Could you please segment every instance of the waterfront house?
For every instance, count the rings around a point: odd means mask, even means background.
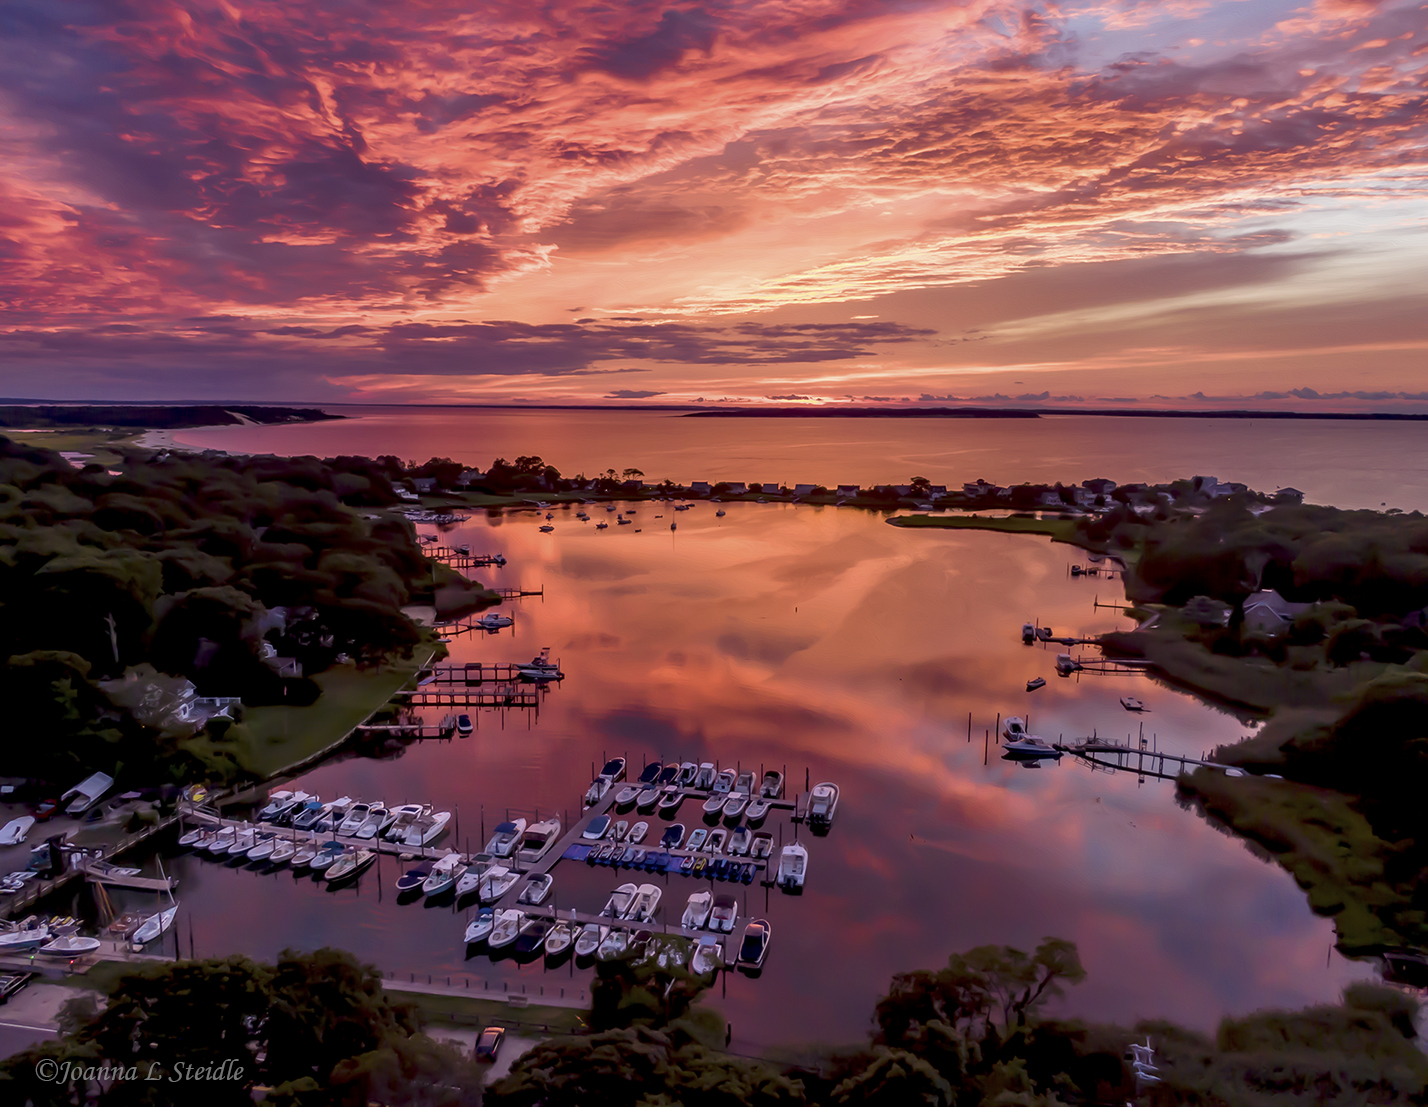
[[[480,480],[483,475],[479,469],[464,469],[457,477],[454,483],[456,488],[463,489],[467,489],[472,484]]]
[[[797,484],[794,489],[794,494],[801,497],[812,495],[817,486],[813,484]]]
[[[713,489],[709,481],[693,481],[690,486],[690,491],[697,495],[709,495]]]
[[[733,495],[740,495],[745,494],[748,490],[747,485],[743,482],[722,482],[726,487],[727,493]]]
[[[860,485],[837,485],[837,495],[841,497],[857,497],[861,491]]]
[[[1308,603],[1295,603],[1286,601],[1274,589],[1253,592],[1242,604],[1244,631],[1272,637],[1285,632],[1297,616],[1310,609],[1313,605]]]
[[[437,480],[433,477],[414,477],[411,482],[417,493],[431,493],[437,491]]]
[[[1117,487],[1116,482],[1103,478],[1095,478],[1088,480],[1082,481],[1081,486],[1090,491],[1092,495],[1109,495]]]

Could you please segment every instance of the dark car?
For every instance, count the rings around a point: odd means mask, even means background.
[[[20,991],[35,977],[36,973],[24,972],[0,974],[0,1004],[8,1002],[9,998]]]
[[[504,1028],[492,1026],[484,1029],[480,1035],[474,1049],[474,1059],[478,1061],[494,1062],[503,1043],[506,1032]]]

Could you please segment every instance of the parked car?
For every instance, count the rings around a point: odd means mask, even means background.
[[[496,1060],[505,1037],[506,1032],[504,1028],[489,1026],[482,1031],[474,1048],[474,1059],[478,1061],[492,1062]]]
[[[0,1005],[8,1002],[9,998],[23,989],[37,974],[29,972],[18,972],[0,975]]]

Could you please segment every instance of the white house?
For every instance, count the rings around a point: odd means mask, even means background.
[[[1272,636],[1284,633],[1297,616],[1310,609],[1314,605],[1307,603],[1293,603],[1285,600],[1273,589],[1254,592],[1242,603],[1243,624],[1246,631]]]

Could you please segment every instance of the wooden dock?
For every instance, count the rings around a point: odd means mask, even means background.
[[[396,692],[393,698],[404,706],[417,707],[441,707],[454,708],[481,707],[504,708],[509,707],[538,708],[541,691],[550,685],[502,683],[449,691],[421,688]]]
[[[1166,753],[1150,748],[1142,738],[1137,745],[1115,743],[1093,738],[1074,744],[1053,743],[1053,748],[1073,756],[1097,770],[1129,772],[1140,778],[1175,780],[1179,776],[1196,768],[1209,768],[1224,771],[1232,775],[1242,775],[1242,770],[1215,762]]]
[[[418,689],[446,685],[479,685],[493,682],[516,683],[533,683],[522,680],[522,665],[518,663],[490,663],[474,662],[461,665],[439,665],[423,671],[429,675],[423,677]]]
[[[460,569],[494,566],[501,567],[506,564],[506,558],[500,554],[474,554],[446,546],[427,546],[423,552],[431,560],[442,562],[453,568]]]

